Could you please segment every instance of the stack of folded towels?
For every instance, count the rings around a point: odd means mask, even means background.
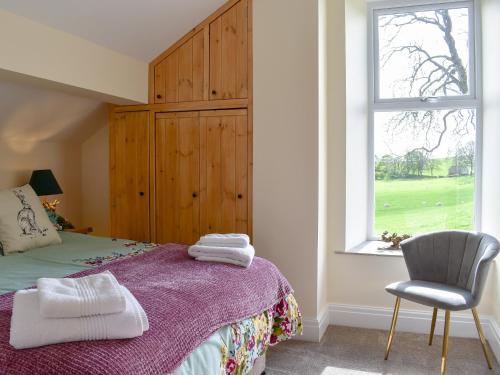
[[[119,284],[112,273],[107,272],[75,279],[65,279],[42,278],[37,281],[37,289],[23,290],[17,291],[14,297],[10,336],[10,343],[14,348],[19,349],[38,347],[46,345],[66,342],[90,340],[122,339],[140,336],[150,328],[145,312],[136,299],[127,288]]]
[[[209,234],[208,235],[202,236],[196,244],[190,247],[188,251],[189,255],[200,261],[205,261],[229,263],[247,268],[251,265],[255,252],[253,247],[247,234]]]

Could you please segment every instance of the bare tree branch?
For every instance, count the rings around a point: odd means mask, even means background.
[[[416,12],[403,13],[384,17],[380,27],[392,27],[396,30],[388,41],[390,46],[395,43],[396,38],[404,27],[420,23],[434,26],[438,28],[447,47],[448,54],[435,55],[430,53],[422,46],[416,44],[393,46],[381,56],[381,66],[385,67],[394,55],[404,53],[413,58],[415,63],[409,77],[405,80],[409,82],[410,92],[417,88],[418,96],[435,96],[441,93],[445,95],[449,93],[460,95],[468,93],[468,81],[467,70],[458,52],[453,34],[453,23],[448,10],[435,10],[432,16],[426,16],[420,15]],[[427,66],[435,66],[429,75]],[[436,75],[440,71],[441,75]],[[421,80],[425,81],[419,84]]]

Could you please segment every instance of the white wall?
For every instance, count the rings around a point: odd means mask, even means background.
[[[345,41],[346,61],[345,65],[346,79],[346,97],[345,101],[346,123],[346,144],[345,148],[346,154],[346,230],[345,249],[351,249],[367,239],[368,233],[367,225],[369,212],[365,209],[368,205],[368,173],[364,173],[368,168],[368,114],[367,63],[368,59],[367,52],[367,12],[366,0],[350,0],[345,2]]]
[[[10,188],[28,183],[32,171],[36,169],[52,169],[63,191],[63,195],[56,197],[62,202],[57,211],[76,225],[80,225],[82,221],[82,212],[81,153],[81,141],[95,132],[102,121],[102,116],[106,108],[98,101],[52,90],[3,74],[0,78],[0,135],[0,188]]]
[[[254,182],[254,241],[258,256],[265,256],[276,264],[292,284],[305,317],[315,319],[317,315],[318,235],[318,39],[318,1],[288,0],[254,0]]]
[[[319,75],[318,110],[319,114],[318,133],[318,261],[318,272],[317,285],[318,291],[317,310],[320,317],[323,315],[327,308],[328,302],[328,253],[327,234],[328,230],[327,221],[328,209],[327,211],[328,189],[328,159],[327,155],[328,149],[327,134],[328,104],[328,58],[327,53],[328,37],[327,0],[318,0],[318,39]]]
[[[366,83],[362,82],[366,75],[359,68],[366,50],[366,46],[357,30],[363,30],[363,11],[364,5],[362,0],[346,0],[344,10],[344,2],[328,2],[337,10],[328,12],[328,22],[336,32],[335,43],[329,42],[330,54],[336,58],[328,62],[329,75],[338,77],[336,82],[329,82],[328,103],[341,103],[345,106],[341,109],[335,107],[328,123],[328,146],[332,153],[328,155],[330,165],[328,170],[331,175],[328,181],[328,189],[329,199],[334,199],[338,204],[329,203],[328,229],[332,229],[329,236],[329,278],[328,289],[329,303],[392,308],[395,299],[383,290],[385,286],[393,281],[409,279],[403,258],[335,253],[344,251],[352,242],[343,234],[347,233],[350,238],[356,237],[349,230],[360,230],[361,239],[366,233],[363,224],[356,224],[356,220],[362,220],[362,214],[355,220],[349,220],[355,210],[365,210],[361,200],[351,201],[349,194],[353,194],[354,187],[349,182],[352,177],[366,166],[365,162],[349,160],[348,156],[353,156],[349,135],[355,126],[367,123],[362,114]],[[499,81],[490,77],[498,77],[499,46],[497,41],[500,31],[493,31],[493,25],[498,30],[498,13],[494,13],[493,9],[499,10],[500,2],[493,0],[484,0],[489,6],[484,22],[488,27],[485,44],[492,40],[488,50],[489,72],[484,72],[489,77],[485,86],[485,157],[485,163],[483,189],[484,207],[483,218],[484,230],[498,235],[500,231],[499,222],[500,202],[498,187],[500,183],[499,154],[498,141],[500,137],[500,106]],[[491,275],[480,306],[480,312],[488,315],[496,313],[498,321],[499,301],[499,272],[494,270]],[[422,305],[404,302],[402,308],[421,309],[428,309]],[[346,24],[347,35],[343,31],[342,25],[344,14],[349,17]],[[346,212],[342,210],[341,201],[347,202]],[[345,84],[344,77],[348,77],[347,87],[341,91]],[[356,98],[356,84],[361,94]],[[340,42],[343,37],[346,41],[346,47]],[[339,62],[347,59],[347,65]],[[358,76],[352,74],[358,68]],[[346,230],[339,234],[339,228]],[[347,223],[352,228],[344,228]]]
[[[366,159],[355,161],[346,159],[361,142],[366,146],[366,134],[360,129],[366,122],[366,72],[363,68],[366,51],[364,37],[353,33],[364,24],[364,1],[350,0],[345,3],[319,0],[318,9],[313,2],[255,0],[254,19],[254,132],[254,220],[255,242],[258,253],[276,263],[293,285],[306,318],[316,318],[324,307],[326,300],[330,303],[382,307],[393,307],[393,298],[383,290],[385,286],[394,281],[409,278],[403,258],[341,254],[334,252],[346,250],[346,222],[366,221],[366,215],[353,215],[353,210],[360,209],[346,203],[347,193],[353,193],[355,182],[346,176],[351,171],[366,168]],[[491,280],[479,311],[490,315],[495,310],[494,293],[499,290]],[[420,305],[405,303],[402,307],[426,309]],[[318,76],[327,80],[317,86],[314,78]],[[287,18],[279,16],[283,6],[287,8]],[[327,234],[327,256],[324,252],[324,234]],[[327,279],[325,279],[324,261],[328,262]],[[318,206],[326,201],[327,213]],[[360,139],[354,139],[356,131],[362,133]],[[358,238],[365,238],[365,226]],[[356,194],[362,196],[366,190],[360,189]],[[280,28],[275,27],[276,19],[280,19]],[[345,25],[345,14],[351,18]],[[327,214],[327,225],[321,222]],[[317,25],[314,19],[317,10],[318,14]],[[317,37],[313,33],[315,26],[318,31]],[[321,47],[326,45],[328,49],[322,52]],[[352,203],[365,206],[362,201]],[[327,153],[327,160],[320,159]],[[327,148],[323,142],[326,136]],[[350,59],[346,67],[346,57]]]
[[[500,169],[499,165],[500,157],[500,76],[498,71],[500,58],[500,46],[498,38],[500,34],[500,1],[494,0],[482,0],[483,54],[483,76],[487,78],[483,80],[483,167],[482,196],[483,200],[482,211],[482,222],[483,230],[495,236],[500,239]],[[498,257],[490,279],[493,286],[493,311],[500,326],[500,261]]]
[[[0,83],[0,171],[0,189],[18,186],[28,183],[32,171],[36,169],[52,169],[63,191],[62,195],[47,198],[52,199],[56,198],[62,202],[57,210],[63,216],[75,225],[93,226],[95,235],[109,235],[109,156],[108,117],[107,106],[98,101],[26,83],[8,79],[4,76]]]
[[[148,64],[116,52],[83,39],[2,10],[0,10],[0,44],[2,48],[0,55],[0,70],[5,70],[43,79],[65,85],[84,89],[99,95],[101,99],[116,103],[147,102]]]
[[[65,194],[55,197],[62,202],[58,208],[58,212],[75,225],[81,225],[81,208],[80,145],[76,143],[66,142],[43,141],[34,143],[29,141],[6,139],[0,139],[0,189],[10,188],[27,184],[34,169],[51,169]],[[54,197],[46,197],[52,200]]]
[[[82,223],[86,226],[91,226],[94,230],[92,234],[99,236],[109,236],[110,232],[109,189],[109,128],[105,117],[100,128],[91,136],[82,143],[81,151],[82,167],[81,172],[82,176],[81,180],[82,192]]]

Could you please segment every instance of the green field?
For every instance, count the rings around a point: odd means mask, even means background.
[[[383,231],[412,234],[434,231],[440,229],[456,229],[471,230],[473,226],[473,220],[474,206],[473,202],[474,188],[474,176],[464,176],[462,177],[428,177],[409,179],[399,179],[377,180],[375,184],[375,226],[376,234],[380,235]],[[434,171],[433,176],[442,176],[446,174],[448,162],[442,164]]]

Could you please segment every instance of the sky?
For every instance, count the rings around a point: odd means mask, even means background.
[[[391,131],[396,126],[389,121],[398,113],[392,112],[377,112],[375,116],[375,156],[380,157],[386,154],[403,155],[409,150],[422,146],[431,147],[437,143],[443,124],[441,120],[436,121],[429,129],[417,123],[416,129],[410,130],[411,126],[404,126],[405,131]],[[379,55],[383,56],[395,47],[407,45],[419,45],[432,56],[437,55],[449,55],[449,49],[443,38],[443,32],[439,30],[437,26],[420,22],[400,27],[399,33],[394,33],[399,29],[392,26],[381,27],[391,16],[379,15]],[[414,65],[407,53],[394,53],[384,64],[380,62],[380,98],[409,97],[418,96],[418,90],[411,91],[408,83],[399,81],[411,75]],[[448,130],[442,140],[439,148],[432,153],[432,158],[442,158],[453,156],[459,143],[475,142],[475,124],[462,120],[455,120],[450,117],[448,123]],[[455,39],[458,53],[467,69],[469,64],[468,29],[468,8],[461,8],[448,10],[453,24],[452,34]],[[426,77],[436,67],[430,63],[423,65],[422,77]],[[417,17],[427,17],[432,19],[435,15],[434,11],[428,12],[416,12]],[[441,119],[446,112],[436,111],[435,116]],[[397,20],[402,23],[411,19],[406,17]],[[467,114],[469,110],[465,110],[461,113]]]

